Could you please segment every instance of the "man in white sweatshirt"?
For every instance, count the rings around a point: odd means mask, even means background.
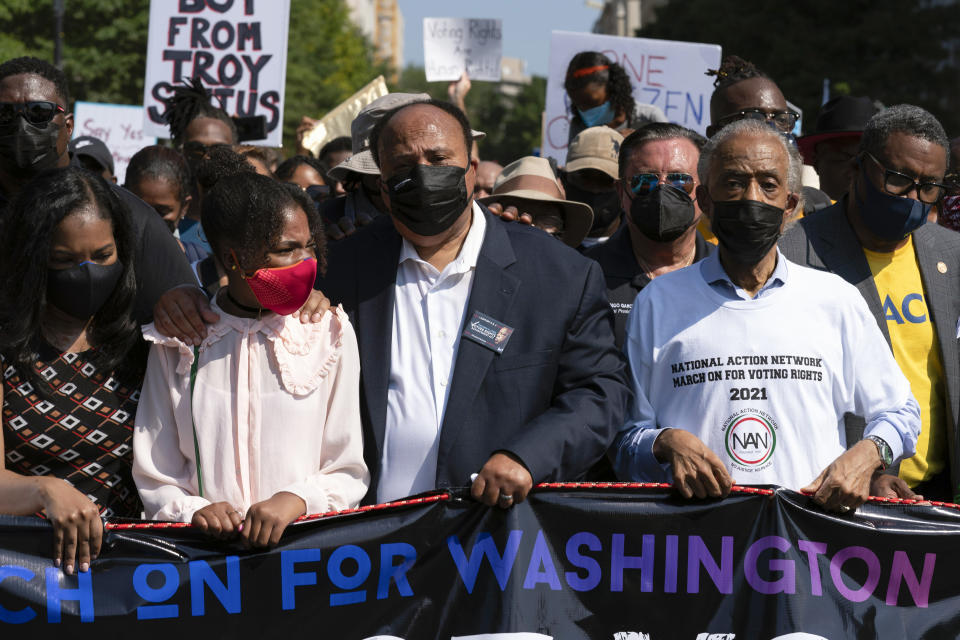
[[[881,480],[879,472],[899,459],[913,455],[920,428],[919,408],[858,290],[837,276],[791,264],[778,252],[776,241],[799,207],[801,159],[795,149],[764,123],[747,120],[728,125],[710,140],[700,155],[697,199],[719,240],[719,251],[701,262],[660,277],[639,293],[627,323],[625,350],[630,363],[635,398],[611,453],[619,478],[640,481],[670,481],[685,498],[726,496],[733,484],[772,484],[813,492],[815,500],[830,510],[845,513],[867,501],[872,483],[896,481],[890,475]],[[868,420],[863,440],[847,448],[842,416],[849,411]]]

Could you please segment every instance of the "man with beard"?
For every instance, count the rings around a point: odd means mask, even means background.
[[[626,212],[625,223],[604,243],[588,249],[584,254],[600,263],[606,280],[608,297],[615,316],[615,333],[618,346],[623,346],[627,318],[637,294],[656,277],[699,261],[716,250],[695,228],[702,214],[695,199],[699,150],[706,141],[698,133],[679,125],[667,123],[652,123],[629,135],[620,146],[616,187],[618,210]]]
[[[380,191],[389,213],[331,248],[322,289],[348,312],[357,332],[362,368],[361,403],[367,464],[373,475],[367,501],[387,501],[439,487],[470,485],[473,498],[505,509],[524,499],[535,482],[580,478],[605,453],[622,418],[628,394],[623,359],[614,344],[611,315],[598,265],[539,230],[501,221],[473,200],[477,162],[470,159],[471,131],[463,112],[448,103],[423,100],[387,111],[371,133],[370,148],[380,173]]]
[[[698,166],[697,199],[719,240],[718,251],[698,264],[658,277],[640,293],[628,320],[626,345],[635,399],[613,451],[615,470],[622,479],[671,481],[684,498],[725,496],[734,484],[775,484],[812,493],[814,500],[830,511],[845,513],[865,502],[877,473],[900,458],[912,456],[920,429],[919,409],[868,308],[852,286],[836,276],[790,263],[779,253],[776,243],[799,203],[801,160],[796,150],[762,122],[748,120],[727,125],[705,145]],[[843,417],[849,411],[866,417],[865,438],[847,448]]]

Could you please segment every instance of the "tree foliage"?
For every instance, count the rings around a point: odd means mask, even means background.
[[[284,126],[286,147],[292,148],[293,134],[302,115],[319,117],[386,69],[374,61],[371,46],[349,19],[348,10],[343,0],[292,0],[288,51]],[[65,0],[63,39],[63,58],[73,100],[141,105],[145,73],[149,12],[149,0]],[[53,61],[54,0],[1,0],[0,5],[0,61],[27,54]]]
[[[534,75],[530,84],[521,86],[516,96],[505,93],[499,83],[474,82],[465,100],[467,114],[472,127],[488,134],[479,143],[480,159],[497,161],[504,165],[523,156],[530,155],[540,146],[542,113],[545,106],[546,78]],[[391,90],[412,93],[426,92],[436,99],[447,100],[447,82],[427,83],[423,67],[408,66],[403,71],[396,86]]]
[[[954,137],[960,134],[960,4],[957,0],[804,0],[789,3],[776,0],[742,0],[720,3],[713,0],[672,0],[656,11],[657,20],[637,33],[643,37],[721,44],[725,54],[736,54],[755,63],[776,81],[788,99],[805,110],[805,132],[811,131],[821,102],[823,78],[829,78],[833,94],[867,95],[886,104],[912,103],[930,110]]]

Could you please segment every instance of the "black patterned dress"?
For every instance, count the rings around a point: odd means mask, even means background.
[[[2,360],[3,374],[3,428],[5,468],[24,475],[53,476],[66,480],[95,503],[104,517],[139,517],[142,508],[131,474],[133,425],[143,379],[120,381],[108,372],[100,372],[90,360],[92,352],[61,353],[46,344],[34,369],[45,386],[45,393],[38,394],[33,383],[20,374],[17,368]]]

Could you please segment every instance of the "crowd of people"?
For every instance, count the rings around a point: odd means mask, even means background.
[[[231,116],[213,104],[199,79],[177,88],[166,107],[172,145],[146,146],[132,157],[120,187],[109,148],[94,137],[71,138],[74,125],[65,75],[46,61],[25,56],[0,63],[0,354],[3,372],[0,514],[43,514],[55,528],[54,562],[66,572],[87,571],[100,550],[104,517],[181,520],[217,538],[238,538],[251,547],[272,547],[296,518],[461,486],[483,504],[508,510],[542,481],[668,481],[684,499],[722,498],[734,484],[773,484],[807,492],[826,510],[846,514],[874,496],[953,501],[960,491],[956,411],[960,408],[960,176],[960,150],[931,113],[910,104],[885,107],[867,97],[840,96],[823,105],[812,133],[796,137],[797,119],[776,83],[752,63],[729,55],[716,71],[706,139],[637,101],[625,70],[599,52],[580,52],[571,59],[564,84],[570,102],[570,137],[565,165],[538,156],[483,161],[483,133],[472,129],[463,106],[464,80],[451,86],[449,103],[423,94],[389,93],[366,106],[352,122],[351,134],[284,159],[273,150],[243,145]]]

